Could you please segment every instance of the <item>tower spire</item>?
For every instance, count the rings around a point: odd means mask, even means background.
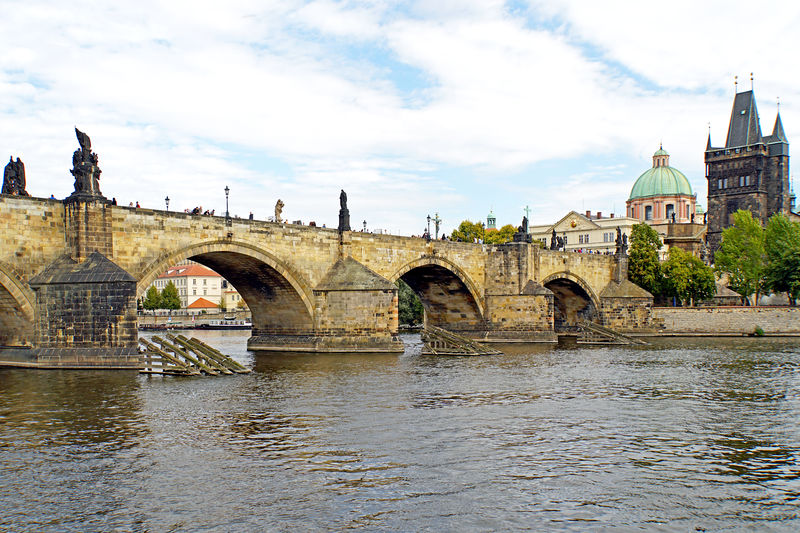
[[[712,149],[711,143],[710,130],[710,121],[708,124],[708,135],[706,151],[708,151]]]
[[[754,79],[753,72],[751,72],[750,75],[751,87],[751,91],[755,90],[754,89]]]
[[[735,94],[738,94],[738,75],[736,75],[734,76]]]

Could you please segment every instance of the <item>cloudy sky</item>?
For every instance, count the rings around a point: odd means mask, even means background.
[[[0,155],[22,158],[31,195],[64,197],[72,191],[71,156],[78,146],[73,126],[89,134],[102,167],[101,191],[123,204],[138,200],[143,207],[162,208],[168,194],[172,211],[196,206],[225,211],[224,187],[229,185],[231,213],[265,219],[281,197],[287,218],[336,225],[339,188],[347,190],[353,225],[405,234],[421,233],[426,215],[438,212],[448,232],[463,219],[482,220],[492,208],[500,224],[519,223],[528,204],[533,224],[553,222],[571,209],[622,213],[635,177],[651,166],[651,156],[662,141],[674,167],[684,171],[705,206],[703,158],[709,123],[714,144],[723,145],[737,76],[740,90],[750,89],[750,71],[754,73],[762,130],[772,132],[778,96],[789,142],[800,138],[799,2],[775,2],[685,1],[663,2],[540,0],[312,1],[284,0],[64,2],[0,0]]]

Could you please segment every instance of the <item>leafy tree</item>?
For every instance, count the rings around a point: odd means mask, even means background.
[[[656,297],[663,293],[663,275],[661,265],[659,261],[658,252],[662,245],[661,239],[653,228],[647,224],[641,223],[633,226],[631,231],[628,276],[629,280],[643,288]]]
[[[454,240],[466,242],[475,242],[476,239],[484,239],[485,235],[485,230],[482,222],[474,223],[468,220],[463,220],[458,228],[451,233],[451,240]]]
[[[723,230],[722,241],[719,249],[715,255],[715,267],[718,272],[728,273],[730,286],[733,290],[749,300],[750,295],[755,294],[755,301],[751,304],[756,304],[762,291],[766,285],[766,257],[764,231],[758,220],[754,219],[750,211],[740,210],[733,214],[734,225]]]
[[[506,224],[498,230],[486,230],[485,235],[484,242],[491,244],[503,244],[512,241],[513,237],[517,230],[512,224]]]
[[[142,303],[143,308],[149,310],[155,310],[161,308],[161,296],[158,289],[154,286],[150,286],[146,292],[145,298]]]
[[[164,309],[181,309],[181,302],[179,297],[177,288],[172,281],[169,281],[161,293],[161,303],[160,307]]]
[[[770,218],[765,231],[765,250],[768,261],[765,274],[767,287],[771,290],[777,292],[786,292],[789,296],[790,304],[794,305],[796,299],[800,298],[800,223],[792,222],[783,214],[777,214]]]
[[[410,325],[421,324],[423,321],[424,309],[420,300],[410,287],[402,280],[397,280],[398,292],[399,324]]]
[[[714,273],[711,268],[707,266],[698,258],[691,253],[673,246],[669,251],[669,257],[662,268],[665,277],[664,282],[665,291],[668,295],[676,297],[683,302],[693,303],[699,300],[704,300],[713,297],[716,290]]]

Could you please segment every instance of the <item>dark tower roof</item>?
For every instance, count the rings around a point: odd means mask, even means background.
[[[788,142],[782,124],[781,118],[778,112],[772,134],[769,139],[773,142]]]
[[[752,145],[763,142],[762,137],[757,109],[753,91],[737,93],[734,101],[725,148],[729,148]]]

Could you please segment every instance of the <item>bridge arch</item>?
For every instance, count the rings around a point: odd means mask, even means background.
[[[403,265],[391,277],[392,282],[402,279],[418,295],[425,309],[426,319],[429,323],[452,330],[461,330],[466,331],[483,328],[485,309],[483,299],[474,282],[458,265],[443,257],[424,256]]]
[[[0,345],[15,345],[32,342],[35,313],[35,294],[14,272],[12,268],[0,263]]]
[[[554,329],[563,331],[576,328],[583,319],[593,322],[599,321],[601,308],[599,299],[588,283],[582,278],[570,272],[565,271],[551,274],[542,280],[542,284],[554,294],[554,308],[555,313],[554,322]]]
[[[253,321],[253,335],[308,334],[313,328],[313,310],[311,285],[290,266],[269,252],[247,243],[224,240],[217,240],[198,243],[165,253],[142,269],[137,286],[137,297],[142,296],[147,287],[162,273],[182,260],[190,259],[217,272],[234,286],[250,308]]]

